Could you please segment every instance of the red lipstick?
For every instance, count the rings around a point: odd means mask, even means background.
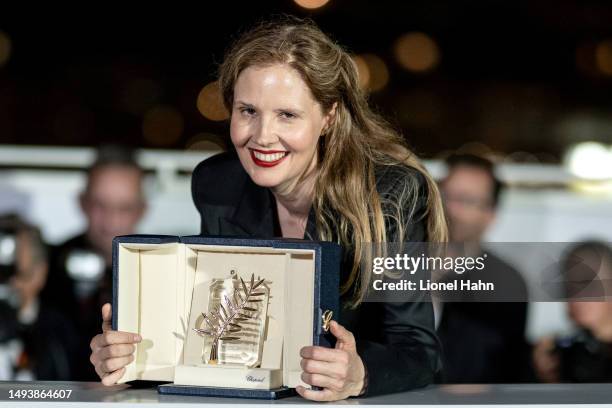
[[[280,150],[266,150],[266,151],[254,149],[249,149],[253,161],[257,166],[264,167],[274,167],[280,163],[288,156],[289,152]],[[261,156],[263,155],[267,156],[271,155],[275,155],[278,154],[282,154],[282,156],[275,160],[269,160]],[[260,156],[259,159],[256,154]]]

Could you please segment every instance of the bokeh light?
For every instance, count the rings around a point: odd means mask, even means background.
[[[352,55],[352,59],[355,64],[358,74],[359,85],[362,89],[366,89],[370,81],[370,73],[369,68],[363,57],[356,55]]]
[[[591,77],[612,76],[612,39],[608,39],[599,42],[589,41],[584,42],[579,45],[576,50],[576,64],[579,70]]]
[[[373,92],[383,89],[389,81],[389,71],[385,62],[379,57],[373,54],[361,54],[352,57],[356,65],[358,72],[360,86],[365,90]]]
[[[432,70],[438,65],[440,58],[440,51],[438,45],[431,37],[424,33],[418,32],[411,32],[403,35],[396,40],[394,47],[394,54],[399,64],[404,68],[413,72],[427,72]]]
[[[304,8],[309,9],[314,9],[319,8],[323,6],[329,2],[329,0],[294,0],[296,4]]]
[[[169,146],[175,144],[181,137],[183,130],[183,117],[177,110],[169,106],[156,106],[148,111],[145,115],[143,122],[143,135],[147,141],[154,145],[161,146]]]
[[[568,170],[573,174],[578,177],[591,180],[612,180],[612,148],[601,143],[595,142],[581,142],[571,147],[567,152],[564,158],[564,162]]]
[[[0,31],[0,67],[6,64],[10,58],[12,49],[12,44],[10,39],[8,35],[2,31]]]
[[[595,50],[595,59],[596,65],[598,69],[602,74],[612,76],[612,40],[601,41],[596,47]]]
[[[223,103],[221,92],[217,81],[214,81],[203,87],[198,96],[197,101],[197,107],[201,114],[208,119],[214,121],[221,121],[229,118],[229,113]]]

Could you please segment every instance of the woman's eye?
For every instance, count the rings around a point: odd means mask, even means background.
[[[252,108],[241,108],[240,111],[243,115],[249,116],[253,116],[255,114],[255,110]]]
[[[296,117],[296,115],[290,112],[284,111],[282,112],[280,112],[280,116],[285,119],[292,119]]]

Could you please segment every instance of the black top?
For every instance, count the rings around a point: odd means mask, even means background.
[[[366,395],[372,395],[396,392],[424,386],[433,382],[435,376],[440,369],[439,354],[439,345],[434,329],[433,309],[431,303],[421,298],[414,302],[384,302],[380,303],[364,302],[354,309],[343,307],[339,322],[355,335],[358,353],[363,361],[369,377]],[[208,159],[199,164],[194,171],[192,181],[192,195],[196,206],[201,215],[201,234],[267,238],[281,236],[275,200],[270,190],[255,184],[244,170],[235,153],[224,153]],[[414,177],[419,187],[417,206],[413,218],[407,221],[408,241],[422,242],[427,240],[425,222],[427,191],[424,176],[415,170],[404,168],[386,167],[377,172],[377,189],[382,198],[401,191],[406,185],[407,177]],[[344,260],[341,271],[341,284],[351,270],[353,253],[351,248],[344,248]],[[313,210],[311,210],[306,229],[305,237],[317,237]],[[388,240],[392,241],[396,228],[388,220],[387,229]],[[391,209],[383,204],[383,213],[391,215]],[[341,298],[342,305],[346,306],[349,294]]]

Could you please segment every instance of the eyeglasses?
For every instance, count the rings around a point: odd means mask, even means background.
[[[461,194],[450,194],[446,192],[441,192],[442,197],[445,202],[454,202],[464,206],[476,209],[482,210],[486,210],[492,208],[492,204],[491,200],[484,199],[475,197],[471,197],[467,195]]]

